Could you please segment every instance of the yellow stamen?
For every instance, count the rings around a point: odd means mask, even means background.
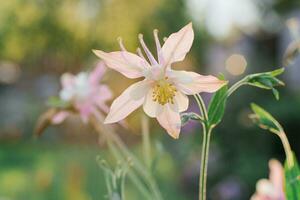
[[[175,104],[174,103],[174,97],[177,91],[176,87],[172,84],[167,81],[169,77],[165,77],[164,79],[157,81],[156,85],[153,88],[153,92],[152,99],[162,105],[164,105],[167,103]]]

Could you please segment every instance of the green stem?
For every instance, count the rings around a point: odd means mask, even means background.
[[[125,160],[122,155],[122,154],[114,144],[112,140],[109,136],[111,132],[110,131],[107,135],[107,131],[105,127],[101,125],[97,119],[91,118],[92,125],[93,125],[96,131],[105,134],[105,139],[106,137],[108,147],[110,151],[117,161],[118,160],[124,161]],[[143,185],[144,185],[142,182],[135,173],[131,172],[129,172],[128,175],[131,180],[137,188],[143,195],[146,199],[150,200],[152,199],[151,195]]]
[[[141,122],[142,126],[142,131],[143,149],[145,163],[149,171],[151,168],[151,148],[149,132],[149,120],[147,116],[143,114]]]
[[[294,157],[293,152],[292,150],[285,132],[282,126],[276,121],[274,121],[275,125],[278,129],[279,130],[273,129],[269,130],[274,133],[279,136],[279,137],[281,141],[285,152],[287,163],[289,169],[293,167],[294,165]]]
[[[116,146],[119,150],[121,156],[122,154],[127,158],[131,158],[133,163],[133,167],[138,173],[138,174],[142,176],[146,184],[147,184],[156,200],[161,200],[163,199],[156,182],[152,176],[145,168],[142,163],[140,163],[138,159],[130,152],[126,146],[121,140],[112,128],[108,126],[103,126],[103,120],[99,113],[93,113],[95,114],[95,118],[96,119],[92,118],[92,123],[98,131],[104,133],[106,137],[107,138],[111,141],[116,144]],[[129,173],[129,178],[134,179],[133,181],[138,188],[143,189],[141,188],[140,187],[144,184],[139,184],[138,181],[140,181],[135,173]]]
[[[208,115],[206,109],[206,107],[202,98],[199,94],[195,94],[197,95],[194,95],[194,99],[195,98],[199,108],[201,114],[203,118],[204,123],[205,122],[208,122]]]
[[[227,95],[223,97],[226,98],[228,97],[240,87],[246,84],[247,82],[247,77],[244,78],[234,84],[228,89],[227,94]]]
[[[282,128],[282,130],[281,131],[277,133],[277,134],[281,140],[286,156],[287,164],[289,169],[291,169],[294,165],[294,160],[293,153],[290,146],[289,142],[285,133]]]
[[[211,132],[209,128],[207,131],[207,129],[204,125],[203,130],[203,140],[202,144],[201,161],[200,175],[199,182],[199,200],[205,200],[206,198],[206,194],[207,176],[207,170],[209,154],[209,148]]]
[[[150,175],[146,169],[145,171],[145,167],[139,161],[127,148],[124,144],[116,134],[109,134],[110,136],[124,154],[127,158],[128,157],[132,158],[134,165],[134,167],[143,178],[144,176],[144,179],[148,186],[149,186],[155,197],[155,199],[160,200],[162,199],[162,197],[159,190],[157,185],[154,179],[151,174]]]
[[[206,107],[202,98],[198,93],[197,95],[193,96],[195,97],[200,111],[204,120],[202,121],[203,133],[202,149],[201,156],[200,176],[199,179],[199,200],[204,200],[206,199],[206,195],[207,175],[207,170],[209,154],[209,147],[211,135],[212,128],[208,126],[208,116],[207,112]]]

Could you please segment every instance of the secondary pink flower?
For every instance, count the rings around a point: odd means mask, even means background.
[[[270,172],[269,179],[262,179],[257,182],[256,188],[256,192],[251,198],[251,200],[286,200],[285,195],[283,190],[284,180],[284,175],[283,168],[280,162],[276,160],[270,160],[269,164]]]
[[[147,58],[146,59],[140,49],[136,50],[138,55],[128,52],[122,43],[121,39],[119,40],[121,51],[117,51],[108,53],[98,50],[94,50],[94,53],[102,59],[103,59],[107,66],[121,73],[130,79],[144,77],[144,80],[138,82],[133,84],[129,87],[113,102],[109,113],[104,123],[113,123],[122,120],[132,112],[142,105],[145,113],[151,117],[156,118],[162,127],[166,129],[169,134],[174,138],[178,138],[181,126],[180,112],[187,110],[189,101],[187,95],[191,95],[203,92],[215,92],[227,82],[220,80],[213,76],[203,76],[193,72],[171,70],[172,63],[184,60],[185,56],[192,46],[194,35],[191,22],[177,32],[170,35],[166,40],[162,48],[158,36],[158,31],[154,29],[154,35],[157,51],[157,55],[158,59],[156,60],[146,45],[141,34],[139,36],[139,40]]]
[[[62,89],[59,95],[62,100],[71,104],[73,109],[80,114],[82,120],[85,124],[87,122],[90,115],[100,110],[108,114],[109,108],[105,103],[112,98],[112,94],[110,90],[106,85],[100,84],[101,79],[106,69],[104,63],[100,62],[94,70],[90,73],[82,72],[76,75],[77,76],[67,73],[63,74],[61,78]],[[68,110],[62,110],[55,115],[52,119],[52,123],[56,124],[60,123],[68,117],[72,113]]]

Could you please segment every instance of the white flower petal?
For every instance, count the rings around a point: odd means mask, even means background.
[[[171,136],[175,139],[178,139],[181,127],[181,121],[180,116],[178,112],[174,112],[169,106],[167,103],[166,105],[162,107],[164,108],[162,113],[156,117],[159,123],[168,133]]]
[[[153,95],[153,91],[151,88],[148,92],[147,97],[146,95],[145,101],[143,105],[143,109],[145,113],[149,116],[153,118],[159,115],[163,110],[163,106],[158,103],[159,102],[153,101],[152,93]]]
[[[172,34],[168,37],[161,50],[163,59],[163,63],[160,63],[165,67],[169,67],[171,63],[179,61],[182,61],[185,57],[185,56],[190,49],[192,45],[194,37],[194,31],[193,33],[192,23],[190,23],[177,32]]]
[[[133,84],[124,91],[119,97],[115,99],[111,106],[110,111],[107,116],[105,120],[105,123],[112,123],[120,121],[126,117],[140,106],[143,104],[147,91],[148,85],[144,82],[146,81],[141,81]],[[144,95],[141,94],[142,91],[144,91]],[[141,89],[141,87],[144,87],[144,90]]]
[[[188,97],[184,94],[183,94],[179,91],[177,92],[176,93],[174,99],[174,103],[176,104],[178,111],[178,112],[182,112],[187,110],[188,108],[189,101]]]
[[[215,92],[226,84],[227,82],[210,75],[206,76],[201,75],[194,72],[183,71],[179,71],[171,70],[168,75],[172,80],[178,89],[185,94],[190,95],[196,94],[202,92],[207,92],[211,93]]]
[[[71,87],[74,83],[74,77],[75,79],[74,75],[73,75],[69,73],[64,73],[61,77],[61,83],[63,88]]]
[[[53,124],[59,124],[63,122],[70,114],[68,111],[61,111],[59,112],[52,117],[51,122]]]
[[[129,78],[138,78],[143,76],[143,72],[147,66],[144,66],[147,64],[144,59],[132,53],[125,51],[119,51],[107,53],[99,50],[94,50],[93,52],[99,57],[104,60],[107,66],[121,73],[125,76]]]

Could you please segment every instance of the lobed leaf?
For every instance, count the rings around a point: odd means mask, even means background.
[[[284,82],[283,82],[277,78],[276,77],[284,72],[284,68],[281,68],[270,72],[266,72],[262,73],[252,74],[245,77],[245,84],[260,88],[265,89],[272,90],[273,93],[276,99],[279,99],[279,94],[275,87],[280,86],[284,86]]]

